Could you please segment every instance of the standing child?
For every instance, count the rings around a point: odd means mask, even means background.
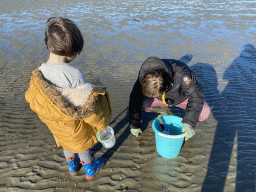
[[[96,135],[97,130],[104,131],[109,124],[111,116],[111,107],[108,92],[94,87],[91,83],[86,83],[85,77],[82,71],[68,64],[82,51],[83,45],[83,38],[81,33],[77,26],[70,20],[65,18],[50,18],[47,22],[47,29],[45,33],[45,42],[50,53],[49,58],[46,63],[41,64],[37,69],[32,72],[29,88],[25,94],[26,101],[30,104],[31,109],[38,114],[38,116],[48,127],[55,137],[57,144],[61,145],[72,175],[76,174],[82,164],[86,172],[86,179],[92,179],[104,165],[104,159],[101,157],[95,159],[92,155],[90,148],[97,142]]]

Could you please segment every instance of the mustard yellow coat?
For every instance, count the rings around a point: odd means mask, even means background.
[[[87,150],[97,143],[96,134],[97,130],[104,130],[109,125],[112,113],[110,101],[108,92],[98,88],[94,88],[86,102],[83,106],[75,107],[71,106],[66,100],[64,100],[60,92],[47,82],[39,70],[35,70],[32,74],[29,87],[25,94],[25,99],[30,105],[30,107],[48,127],[61,146],[68,151],[75,153],[83,152]]]

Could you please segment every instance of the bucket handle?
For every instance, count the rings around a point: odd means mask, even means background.
[[[158,135],[168,138],[181,138],[187,136],[187,132],[183,133],[179,135],[167,135],[163,133],[159,132]]]
[[[100,136],[100,130],[98,130],[98,140],[101,144],[102,142]]]

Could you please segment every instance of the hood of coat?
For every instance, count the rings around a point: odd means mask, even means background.
[[[30,98],[34,101],[29,104],[34,105],[33,108],[40,112],[41,115],[45,114],[48,119],[56,120],[60,120],[72,118],[76,120],[84,119],[85,118],[94,112],[94,107],[97,101],[97,94],[104,94],[102,90],[98,88],[94,88],[94,86],[88,83],[81,87],[73,89],[65,89],[57,88],[49,83],[43,76],[39,70],[34,70],[32,73],[31,82],[33,85],[33,90],[29,90],[26,94],[30,94]],[[80,99],[77,94],[82,94]]]
[[[86,102],[90,95],[94,87],[95,86],[89,83],[87,83],[75,88],[63,88],[55,87],[53,88],[61,92],[61,94],[65,101],[67,101],[69,105],[73,106],[74,107],[83,106]]]
[[[140,83],[142,78],[148,71],[155,69],[163,69],[170,74],[170,77],[173,78],[173,71],[171,65],[169,63],[162,60],[157,57],[156,57],[152,56],[154,57],[149,57],[142,65],[139,73],[139,77]]]

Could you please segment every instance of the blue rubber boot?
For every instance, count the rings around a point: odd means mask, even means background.
[[[77,173],[80,169],[82,165],[80,164],[80,160],[78,156],[76,154],[75,157],[66,159],[69,166],[70,174],[72,175],[76,175]]]
[[[105,161],[104,163],[104,158],[100,157],[95,160],[94,156],[91,161],[85,163],[81,162],[80,162],[83,166],[86,172],[86,179],[90,180],[103,168]]]

